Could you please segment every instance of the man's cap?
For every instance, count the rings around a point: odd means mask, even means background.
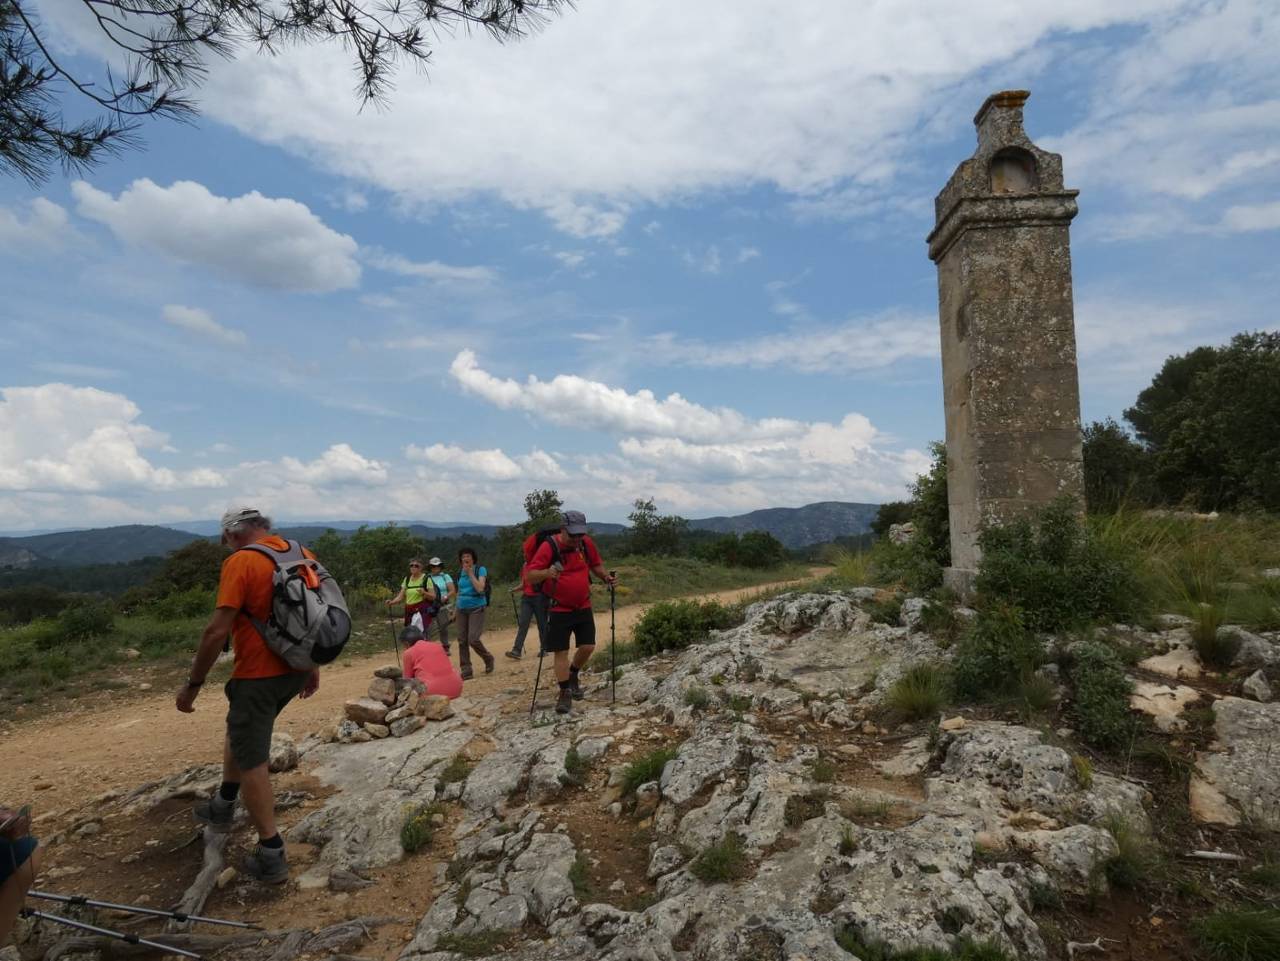
[[[570,534],[584,534],[588,533],[586,522],[585,514],[579,511],[565,511],[563,515],[563,525],[566,531]]]
[[[221,530],[226,531],[245,521],[263,519],[264,515],[258,509],[247,506],[237,506],[229,509],[221,517]]]
[[[424,639],[424,635],[421,629],[415,626],[408,626],[403,628],[399,636],[399,640],[407,645]]]
[[[442,566],[442,561],[440,557],[436,556],[429,559],[428,564],[430,566]]]

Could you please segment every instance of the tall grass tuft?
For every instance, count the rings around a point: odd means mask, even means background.
[[[1223,908],[1195,922],[1191,927],[1207,961],[1280,961],[1280,911],[1273,908],[1243,909]]]
[[[946,704],[949,685],[945,667],[934,663],[918,663],[911,666],[886,692],[885,705],[898,714],[910,720],[920,720],[936,716]]]

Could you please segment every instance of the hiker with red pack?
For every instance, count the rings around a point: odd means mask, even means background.
[[[559,684],[559,694],[555,710],[560,714],[569,714],[573,700],[581,700],[583,695],[578,678],[581,668],[587,664],[595,648],[595,621],[591,606],[590,577],[593,572],[602,582],[612,586],[616,580],[604,567],[599,553],[587,532],[585,515],[578,511],[565,511],[560,531],[544,540],[526,566],[524,577],[530,585],[541,588],[549,597],[550,609],[544,647],[546,651],[554,654],[555,675]],[[571,636],[575,640],[576,650],[571,662],[568,654]]]
[[[549,595],[540,587],[530,583],[527,575],[533,558],[538,548],[548,539],[557,535],[560,528],[549,528],[529,535],[523,543],[524,564],[521,570],[522,595],[517,617],[517,632],[511,650],[504,653],[511,659],[521,659],[525,640],[531,622],[536,623],[541,654],[546,653],[546,641]]]

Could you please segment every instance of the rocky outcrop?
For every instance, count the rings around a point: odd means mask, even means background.
[[[1221,748],[1199,756],[1197,767],[1202,784],[1196,786],[1193,793],[1199,795],[1197,807],[1201,812],[1212,811],[1212,815],[1201,814],[1203,820],[1232,823],[1230,813],[1233,808],[1237,819],[1244,817],[1275,830],[1280,830],[1280,772],[1274,760],[1280,750],[1280,703],[1262,703],[1228,696],[1214,703],[1216,742]],[[1227,799],[1231,804],[1224,809],[1221,799]]]

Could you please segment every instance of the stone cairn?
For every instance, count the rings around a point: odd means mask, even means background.
[[[448,696],[427,694],[422,681],[402,677],[402,670],[394,665],[375,669],[366,696],[347,700],[344,706],[344,717],[331,730],[328,740],[343,743],[356,743],[389,737],[404,737],[421,729],[430,721],[443,721],[454,715]]]

